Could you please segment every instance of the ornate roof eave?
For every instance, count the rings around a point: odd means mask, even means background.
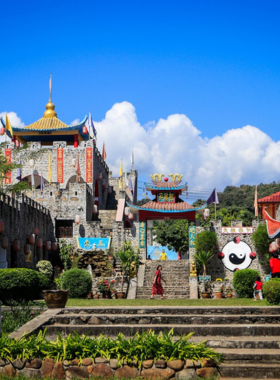
[[[83,120],[79,123],[75,125],[70,125],[70,126],[65,124],[66,126],[65,128],[51,129],[53,128],[40,129],[28,128],[28,126],[24,127],[13,127],[12,125],[13,133],[14,131],[16,137],[20,136],[20,133],[25,132],[35,133],[41,131],[53,131],[53,132],[57,131],[61,132],[66,131],[73,131],[78,130],[79,135],[82,137],[82,140],[88,140],[89,138],[89,132],[88,130],[87,134],[83,134],[82,129],[89,117],[85,116]],[[11,139],[11,136],[10,131],[6,130],[6,125],[2,117],[0,118],[1,122],[6,131],[6,133]],[[25,140],[23,135],[21,140]]]
[[[164,187],[153,185],[147,184],[145,181],[144,184],[147,190],[151,191],[154,190],[161,190],[170,191],[179,190],[184,191],[187,187],[188,182],[187,182],[184,184],[176,186],[170,187]]]
[[[150,211],[162,213],[182,213],[187,212],[198,211],[204,209],[207,205],[207,203],[199,207],[195,208],[188,209],[182,210],[164,210],[149,208],[145,208],[141,206],[134,205],[130,203],[127,200],[127,204],[128,204],[130,208],[139,210],[144,211]]]

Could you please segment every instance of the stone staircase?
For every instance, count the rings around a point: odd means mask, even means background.
[[[280,307],[199,307],[191,306],[185,307],[151,306],[137,307],[130,306],[110,307],[70,307],[56,311],[52,317],[41,325],[40,329],[46,328],[46,338],[56,338],[58,332],[65,336],[76,331],[81,335],[97,336],[101,334],[114,337],[120,332],[132,337],[135,333],[151,329],[158,333],[162,331],[170,331],[173,327],[175,335],[188,334],[192,332],[196,334],[190,339],[196,342],[206,341],[208,345],[223,355],[223,361],[220,367],[221,379],[227,378],[280,379]]]
[[[166,285],[162,280],[162,284],[164,289],[164,296],[169,299],[189,299],[189,260],[170,261],[150,260],[145,261],[145,270],[143,286],[138,285],[137,289],[136,298],[150,298],[151,295],[152,285],[156,270],[158,265],[162,265],[162,278],[166,280]],[[160,298],[158,295],[153,298]]]

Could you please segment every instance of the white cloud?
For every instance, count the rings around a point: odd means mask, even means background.
[[[73,126],[71,125],[76,125],[80,123],[80,119],[76,118],[78,119],[74,119],[71,123],[70,125]]]
[[[134,106],[130,102],[115,103],[112,108],[107,112],[103,120],[95,123],[98,134],[98,148],[102,151],[103,140],[105,142],[107,157],[107,162],[116,177],[119,171],[120,160],[123,159],[124,167],[130,168],[131,152],[133,148],[135,165],[141,177],[150,182],[149,174],[156,173],[175,173],[184,174],[183,180],[187,181],[191,188],[211,189],[215,187],[220,190],[229,185],[251,184],[266,183],[280,180],[280,141],[273,141],[268,135],[257,128],[249,125],[239,128],[229,130],[222,135],[210,139],[202,135],[187,116],[182,114],[171,115],[166,119],[148,123],[143,126],[139,123]],[[16,113],[10,111],[8,115],[13,126],[24,127],[23,123]],[[5,121],[6,112],[0,113]],[[75,119],[71,124],[78,123],[79,119]]]
[[[124,166],[130,167],[131,150],[134,149],[135,165],[140,175],[149,181],[149,174],[161,172],[165,174],[174,173],[184,174],[184,180],[188,181],[190,187],[211,188],[216,187],[222,189],[228,185],[253,184],[276,181],[280,179],[280,142],[275,142],[266,134],[257,128],[249,125],[244,127],[229,130],[221,136],[209,139],[200,132],[186,115],[176,114],[164,119],[141,126],[138,121],[134,106],[128,102],[122,102],[114,105],[106,114],[104,120],[95,123],[98,133],[98,146],[101,151],[104,140],[106,147],[108,164],[114,175],[118,175],[120,159],[124,160]]]
[[[7,113],[12,126],[19,127],[24,127],[25,125],[17,114],[18,113],[12,112],[0,112],[0,117],[1,119],[1,116],[6,124],[6,115]],[[4,136],[0,136],[0,142],[1,142],[5,141],[5,134]],[[6,135],[6,141],[9,140],[10,140]],[[0,123],[0,129],[2,126],[1,121]]]

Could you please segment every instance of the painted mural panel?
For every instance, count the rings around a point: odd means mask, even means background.
[[[148,246],[147,249],[147,257],[149,257],[149,255],[152,260],[177,260],[177,252],[176,252],[173,250],[168,249],[168,247],[166,246]]]

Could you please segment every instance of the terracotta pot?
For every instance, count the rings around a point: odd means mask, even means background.
[[[221,292],[215,292],[215,298],[219,299],[223,298],[223,293]]]
[[[225,296],[228,298],[232,298],[233,294],[232,296],[232,293],[230,293]]]
[[[113,260],[113,256],[109,255],[108,258],[109,260]]]
[[[93,297],[92,292],[89,292],[87,296],[87,299],[92,299]]]
[[[66,304],[68,299],[68,295],[69,291],[67,290],[43,290],[43,292],[44,298],[48,308],[64,308]]]
[[[94,297],[94,299],[99,299],[99,294],[95,294]]]
[[[102,292],[102,298],[105,299],[111,299],[111,291],[106,291]]]
[[[124,299],[125,297],[125,292],[117,292],[117,298],[120,299]]]
[[[204,300],[205,299],[211,298],[211,293],[209,292],[201,292],[201,296]]]

